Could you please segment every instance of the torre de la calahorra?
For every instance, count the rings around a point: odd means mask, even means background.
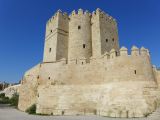
[[[94,115],[114,117],[144,117],[156,110],[160,105],[160,72],[156,67],[151,64],[149,50],[143,47],[139,48],[133,45],[129,54],[127,47],[119,47],[118,32],[117,23],[115,19],[99,9],[92,13],[79,9],[78,11],[74,11],[69,15],[58,10],[53,17],[50,18],[46,25],[46,29],[44,50],[43,61],[26,72],[22,80],[19,95],[19,103],[18,108],[23,111],[24,111],[35,103],[37,108],[35,113],[54,115]]]

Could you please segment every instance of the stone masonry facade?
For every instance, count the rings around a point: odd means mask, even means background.
[[[46,30],[43,61],[26,72],[21,83],[19,90],[20,95],[18,108],[23,111],[24,111],[35,103],[37,107],[36,113],[55,115],[90,115],[90,114],[103,116],[116,117],[144,117],[155,111],[160,106],[160,71],[156,69],[156,67],[151,64],[149,50],[143,47],[139,49],[135,45],[131,49],[131,54],[126,47],[119,48],[117,21],[112,17],[99,9],[92,13],[79,9],[78,11],[74,11],[69,15],[58,10],[52,18],[50,18],[46,25]]]

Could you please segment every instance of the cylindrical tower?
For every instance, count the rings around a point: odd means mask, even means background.
[[[87,59],[92,56],[91,39],[91,17],[89,12],[87,11],[84,12],[84,14],[82,9],[79,9],[77,15],[75,11],[74,10],[70,16],[69,27],[69,41],[68,58],[69,60],[85,58]]]

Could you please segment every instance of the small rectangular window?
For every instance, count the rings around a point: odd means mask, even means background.
[[[87,47],[85,46],[87,45],[83,44],[83,48]]]
[[[118,52],[116,50],[116,56],[118,56]]]
[[[137,74],[137,72],[138,71],[134,70],[134,73]]]
[[[51,52],[51,48],[49,48],[49,52]]]
[[[81,26],[78,26],[78,30],[81,29]]]

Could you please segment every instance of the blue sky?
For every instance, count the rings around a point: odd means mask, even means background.
[[[48,19],[59,9],[60,9],[69,13],[74,9],[76,10],[80,8],[85,9],[92,11],[99,8],[116,18],[118,22],[120,46],[125,46],[130,49],[133,44],[139,47],[144,46],[150,50],[151,54],[152,63],[160,67],[160,6],[160,0],[0,0],[0,81],[13,82],[18,82],[23,76],[24,72],[33,66],[42,61],[43,53],[44,42],[45,30],[45,25]]]

